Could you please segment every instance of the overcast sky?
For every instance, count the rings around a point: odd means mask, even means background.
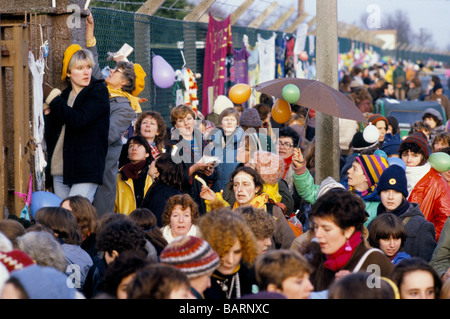
[[[378,5],[381,18],[383,21],[383,15],[398,9],[405,11],[409,18],[411,27],[414,33],[419,33],[421,27],[433,34],[433,40],[437,48],[442,49],[450,49],[450,0],[337,0],[338,8],[338,21],[352,24],[360,26],[361,17],[372,4]],[[238,20],[238,25],[247,25],[273,2],[273,0],[255,0],[243,15]],[[238,8],[246,0],[216,0],[210,8],[210,12],[215,16],[219,16],[224,12],[229,14]],[[278,2],[278,6],[264,22],[262,27],[268,27],[279,17],[292,6],[298,9],[298,0],[274,0]],[[304,9],[311,16],[316,16],[316,0],[304,0]],[[202,0],[188,0],[189,2],[197,4]]]
[[[428,32],[432,33],[434,42],[439,49],[450,49],[450,0],[337,0],[338,6],[338,21],[360,25],[360,18],[362,14],[366,12],[368,7],[373,3],[379,6],[381,15],[400,9],[406,12],[409,17],[411,27],[415,33],[419,32],[420,28],[425,28]],[[305,11],[312,15],[316,14],[316,0],[304,0]],[[290,3],[294,3],[298,0],[277,0],[281,2],[286,1]]]

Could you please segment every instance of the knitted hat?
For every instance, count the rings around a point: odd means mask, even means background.
[[[380,114],[374,114],[368,118],[368,122],[373,124],[374,125],[379,121],[384,121],[386,125],[386,129],[388,127],[389,123],[387,119],[383,116]]]
[[[8,252],[0,252],[0,262],[2,262],[11,274],[12,270],[13,271],[22,269],[26,267],[34,264],[34,262],[29,255],[22,251],[17,249],[15,249]]]
[[[132,93],[132,95],[137,97],[143,90],[145,86],[145,80],[146,74],[141,65],[136,63],[134,65],[135,77],[136,75],[135,82],[135,89]]]
[[[318,198],[327,192],[332,189],[340,188],[345,190],[345,188],[341,183],[337,182],[330,176],[329,176],[321,182],[318,191],[317,198]]]
[[[426,117],[430,117],[430,115],[436,118],[437,119],[435,119],[437,123],[439,119],[442,123],[442,117],[441,113],[437,110],[433,108],[427,108],[428,109],[425,109],[423,117],[422,115],[422,119],[423,121]]]
[[[80,50],[82,50],[82,48],[80,45],[76,44],[72,44],[65,50],[63,59],[63,63],[61,80],[62,81],[66,80],[67,74],[68,65],[74,53]]]
[[[408,196],[407,182],[405,170],[401,166],[397,165],[392,165],[385,169],[381,176],[378,184],[377,189],[378,195],[384,190],[389,190],[391,189],[399,192],[403,194],[406,199]]]
[[[353,148],[354,151],[359,152],[365,149],[367,149],[376,145],[377,145],[378,141],[378,138],[374,143],[370,143],[365,140],[362,132],[359,131],[354,134],[351,144]]]
[[[220,266],[220,259],[217,253],[212,248],[208,242],[200,238],[192,236],[183,236],[176,239],[164,248],[160,255],[160,262],[171,265],[177,268],[187,275],[188,278],[195,278],[212,272]]]
[[[282,176],[284,172],[285,163],[282,157],[276,154],[270,152],[262,151],[258,151],[255,153],[256,163],[256,169],[261,176],[265,183],[270,184],[276,184]]]
[[[258,111],[254,108],[246,108],[241,114],[239,121],[241,126],[258,128],[262,126],[262,121],[260,118]]]
[[[223,112],[222,111],[228,108],[233,108],[234,106],[233,102],[227,97],[223,95],[219,95],[216,99],[214,103],[213,110],[213,112],[219,115]]]
[[[401,145],[405,143],[413,143],[418,145],[424,154],[424,155],[427,160],[430,154],[430,150],[428,144],[427,137],[420,131],[411,134],[406,137],[403,141]]]
[[[37,265],[33,265],[14,272],[9,276],[17,279],[23,287],[30,299],[76,299],[77,288],[69,288],[67,275],[52,267],[49,267]]]
[[[390,132],[385,135],[385,139],[381,148],[388,156],[391,155],[398,155],[398,151],[399,147],[402,142],[402,141],[399,134],[392,135]]]
[[[375,155],[360,155],[354,159],[361,165],[365,175],[368,181],[369,187],[377,184],[381,175],[385,169],[389,166],[388,162],[385,158]]]

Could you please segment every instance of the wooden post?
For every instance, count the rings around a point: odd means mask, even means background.
[[[259,28],[266,19],[275,9],[278,5],[278,3],[276,2],[272,2],[263,12],[248,25],[248,27],[253,28]]]
[[[148,0],[135,12],[138,13],[150,15],[154,15],[156,12],[166,0]]]
[[[204,0],[196,6],[189,14],[184,17],[184,21],[188,21],[197,22],[201,17],[211,6],[215,1],[216,0]]]
[[[338,90],[338,63],[337,59],[338,55],[337,44],[338,37],[337,32],[337,0],[316,0],[316,13],[317,21],[316,28],[317,32],[316,43],[317,79],[323,83],[332,87]],[[316,127],[315,131],[316,145],[315,155],[316,161],[315,180],[316,184],[320,183],[324,178],[330,176],[339,181],[340,176],[339,133],[339,125],[338,118],[320,112],[316,112]]]
[[[285,23],[292,13],[294,13],[295,9],[295,7],[290,7],[277,21],[268,28],[268,30],[275,31],[279,30],[280,27]]]

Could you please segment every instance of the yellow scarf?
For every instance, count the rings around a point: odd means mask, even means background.
[[[268,194],[271,199],[272,199],[277,203],[281,202],[282,197],[279,192],[279,188],[278,183],[274,183],[276,184],[264,184],[263,190],[263,194],[264,193]]]
[[[261,193],[263,194],[258,195],[251,201],[249,205],[256,208],[263,208],[265,211],[266,207],[265,204],[266,204],[269,198],[269,195],[265,193]],[[233,210],[239,207],[239,203],[236,201],[233,206]]]
[[[136,97],[131,94],[124,91],[120,89],[114,89],[109,86],[107,86],[108,88],[109,94],[111,98],[120,96],[125,97],[130,101],[130,104],[133,110],[137,113],[141,113],[142,111],[139,101],[141,99],[138,97]]]

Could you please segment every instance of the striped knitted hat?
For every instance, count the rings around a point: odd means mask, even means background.
[[[177,268],[187,275],[188,278],[195,278],[212,272],[220,266],[220,259],[217,253],[212,248],[208,242],[200,238],[192,236],[183,236],[176,239],[164,248],[160,255],[160,262],[166,264],[171,265]]]
[[[388,161],[384,158],[377,155],[360,155],[354,159],[361,165],[365,175],[367,177],[369,188],[378,183],[381,175],[385,169],[389,166]]]
[[[30,256],[24,252],[20,250],[16,249],[13,250],[8,252],[0,252],[0,262],[2,262],[10,273],[13,271],[22,269],[26,267],[34,264],[34,262]]]
[[[422,151],[424,155],[424,156],[427,160],[430,154],[430,149],[429,149],[427,137],[420,131],[413,133],[409,135],[403,140],[402,144],[413,143],[418,145]],[[400,147],[402,146],[401,144]]]

